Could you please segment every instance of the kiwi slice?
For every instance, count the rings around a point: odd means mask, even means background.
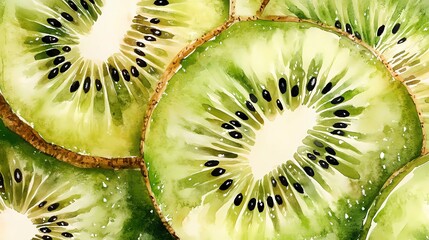
[[[264,17],[283,16],[290,19],[294,18],[319,24],[339,31],[364,45],[383,61],[394,77],[403,82],[411,93],[418,108],[421,113],[421,117],[424,124],[424,130],[426,137],[429,133],[429,72],[427,68],[429,61],[429,39],[427,30],[429,26],[429,2],[425,0],[410,1],[392,0],[371,1],[367,0],[348,0],[342,1],[330,0],[326,1],[312,0],[270,0],[263,13]],[[428,144],[424,148],[429,149]]]
[[[0,121],[0,239],[41,239],[45,240],[58,239],[168,239],[172,238],[164,226],[154,209],[146,189],[140,171],[134,170],[123,170],[119,171],[96,169],[80,169],[59,161],[35,150],[32,146],[6,128]]]
[[[429,228],[427,224],[429,217],[428,210],[429,204],[429,192],[427,187],[429,166],[429,154],[411,162],[404,167],[387,182],[386,186],[378,197],[369,210],[365,223],[365,230],[362,239],[427,239],[429,235]]]
[[[26,123],[34,128],[42,138],[49,142],[80,154],[110,158],[135,156],[139,155],[139,145],[143,118],[147,103],[159,79],[166,70],[168,65],[184,47],[225,22],[229,14],[229,0],[137,0],[115,1],[89,0],[11,0],[6,3],[0,27],[1,34],[0,41],[0,90],[14,112]]]
[[[159,102],[150,115],[143,142],[144,157],[152,193],[159,208],[179,237],[186,239],[209,239],[213,236],[222,239],[355,239],[359,233],[367,209],[385,181],[394,171],[420,154],[423,142],[422,130],[416,108],[404,85],[392,77],[383,64],[366,49],[347,38],[322,29],[312,24],[259,21],[237,22],[214,39],[202,45],[181,62],[181,67],[169,81],[164,93],[154,97]]]

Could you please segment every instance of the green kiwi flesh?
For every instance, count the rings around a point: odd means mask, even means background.
[[[263,13],[264,17],[282,16],[293,17],[327,26],[338,30],[367,46],[383,61],[395,77],[400,80],[406,85],[413,97],[422,118],[425,136],[429,135],[429,73],[426,68],[429,63],[429,39],[428,35],[429,23],[429,1],[423,0],[412,1],[390,0],[347,0],[343,1],[329,0],[271,0],[267,5]],[[424,148],[429,149],[428,142]]]
[[[108,239],[112,240],[123,239],[171,239],[171,236],[162,223],[153,207],[140,172],[136,170],[124,170],[80,169],[59,161],[38,151],[18,136],[9,130],[0,121],[0,239],[41,239],[45,240],[56,239]]]
[[[237,22],[210,41],[197,48],[191,55],[184,59],[176,73],[167,83],[165,92],[161,94],[144,131],[143,151],[152,193],[159,208],[179,237],[186,239],[352,239],[358,236],[367,209],[383,184],[393,172],[421,153],[423,137],[417,110],[404,85],[393,78],[383,65],[366,49],[347,38],[322,29],[312,24],[259,21]]]
[[[49,142],[80,154],[110,158],[138,156],[142,122],[147,103],[159,80],[172,60],[189,44],[224,23],[228,18],[229,2],[225,0],[203,0],[199,1],[185,0],[137,0],[115,1],[87,0],[12,0],[0,3],[1,22],[0,27],[0,90],[7,102],[23,122],[33,127],[42,138]]]
[[[428,221],[429,217],[428,209],[429,205],[429,191],[427,185],[429,178],[428,174],[429,170],[429,156],[425,155],[411,162],[404,167],[387,182],[386,186],[368,211],[368,215],[366,219],[364,231],[362,239],[427,239],[429,235]]]
[[[266,0],[233,0],[233,10],[232,15],[235,17],[251,17],[259,14],[260,10],[264,7],[264,2],[266,2]]]

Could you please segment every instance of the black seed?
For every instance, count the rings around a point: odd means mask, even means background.
[[[110,69],[110,73],[112,78],[115,82],[117,82],[121,79],[119,79],[119,75],[118,71],[114,68],[113,67]]]
[[[283,201],[280,195],[275,195],[275,199],[278,205],[282,205]]]
[[[334,113],[335,116],[340,117],[344,117],[342,118],[350,116],[350,113],[346,110],[336,110]]]
[[[269,102],[272,100],[271,96],[269,92],[269,90],[268,92],[265,88],[262,92],[262,95],[265,100]]]
[[[335,23],[335,27],[339,29],[343,28],[342,27],[342,25],[340,21],[338,19]]]
[[[348,23],[346,23],[345,27],[346,25],[346,32],[350,34],[354,33],[352,31],[351,25]]]
[[[251,211],[253,211],[256,205],[256,200],[257,199],[253,198],[249,201],[248,205],[248,209]]]
[[[62,27],[62,24],[57,20],[53,18],[48,18],[47,21],[51,26],[58,28]]]
[[[57,225],[60,226],[66,226],[70,225],[66,222],[62,221],[60,222],[58,222]]]
[[[235,128],[231,125],[227,123],[223,123],[221,126],[222,128],[227,129],[233,129]]]
[[[66,52],[70,52],[71,50],[72,49],[68,46],[65,46],[61,49]]]
[[[46,51],[46,53],[49,57],[53,57],[59,55],[61,52],[57,49],[50,49]]]
[[[83,0],[79,1],[81,2],[81,4],[85,10],[88,10],[89,8],[89,6],[87,2]]]
[[[335,156],[336,154],[335,150],[334,149],[330,147],[326,147],[325,149],[327,153],[328,153]]]
[[[43,38],[42,36],[42,41],[45,43],[54,43],[58,42],[58,38],[53,36],[44,36]]]
[[[323,143],[319,142],[321,141],[316,140],[315,139],[313,143],[318,147],[324,147]]]
[[[317,78],[315,77],[311,77],[309,81],[310,82],[308,82],[306,87],[308,91],[312,91],[315,87],[316,86]]]
[[[155,0],[154,3],[155,5],[160,6],[165,6],[169,4],[168,0]]]
[[[313,150],[313,153],[318,156],[320,156],[320,154],[317,150]]]
[[[137,49],[134,49],[134,51],[137,55],[144,56],[145,56],[145,53],[139,49],[135,48]]]
[[[319,164],[322,168],[327,169],[329,168],[329,164],[326,162],[322,160],[319,160]]]
[[[362,39],[360,33],[355,31],[355,33],[354,33],[356,38],[360,40]]]
[[[304,189],[302,187],[299,183],[294,183],[293,186],[297,192],[301,193],[302,195],[304,193]]]
[[[48,221],[49,222],[54,222],[58,219],[57,216],[53,216],[49,218]]]
[[[215,168],[211,173],[212,176],[219,176],[225,173],[226,171],[225,169],[221,168]]]
[[[386,26],[382,25],[378,28],[377,32],[377,36],[381,36],[383,34],[385,27]]]
[[[250,93],[249,96],[250,100],[254,103],[257,103],[258,99],[257,98],[254,94]]]
[[[44,207],[47,203],[47,201],[42,201],[44,202],[39,203],[38,207],[40,208]]]
[[[282,176],[279,176],[279,179],[282,185],[284,186],[288,186],[288,182],[286,178],[287,177]]]
[[[332,100],[331,101],[332,104],[338,104],[344,101],[344,97],[342,96],[338,96],[340,97],[337,97]]]
[[[137,41],[136,44],[138,47],[145,47],[145,44],[139,41]]]
[[[313,160],[313,161],[317,159],[317,157],[311,153],[307,153],[307,157],[311,160]]]
[[[404,43],[406,40],[406,38],[405,37],[401,38],[397,43],[400,44]]]
[[[153,35],[157,36],[161,36],[162,32],[160,30],[152,28],[150,31],[151,31]]]
[[[338,128],[346,128],[348,125],[344,123],[340,122],[336,122],[338,123],[333,124],[333,127]]]
[[[50,229],[46,227],[43,227],[39,229],[42,233],[49,233],[52,231]]]
[[[41,237],[43,238],[41,239],[46,240],[53,240],[52,237],[45,235]]]
[[[62,234],[61,232],[61,235],[68,238],[72,238],[74,236],[72,234],[67,232],[63,232]]]
[[[332,83],[330,82],[327,84],[326,85],[322,90],[322,94],[325,94],[329,92],[332,88]]]
[[[400,27],[400,23],[396,23],[393,28],[392,31],[393,34],[395,34],[399,31]]]
[[[234,205],[239,206],[241,203],[243,199],[243,195],[240,193],[235,197],[234,201]]]
[[[89,0],[90,3],[95,4],[95,1],[93,0]]]
[[[22,182],[23,178],[22,173],[20,169],[15,169],[14,174],[14,180],[18,183]]]
[[[336,158],[335,158],[331,156],[326,156],[326,158],[325,158],[329,164],[334,165],[339,165],[339,163]]]
[[[83,89],[85,93],[89,92],[90,88],[91,81],[90,77],[86,77],[85,81],[84,79]]]
[[[61,16],[65,19],[70,22],[74,21],[74,18],[69,14],[65,12],[64,12],[60,14],[62,15]]]
[[[232,179],[229,179],[225,181],[219,188],[219,189],[224,191],[225,190],[226,190],[232,185],[233,181]]]
[[[236,131],[231,131],[233,132],[229,132],[229,135],[234,138],[237,139],[241,139],[242,138],[242,134],[241,133]]]
[[[127,81],[130,81],[130,76],[129,72],[125,69],[122,70],[122,74],[123,78]]]
[[[56,77],[58,75],[59,71],[59,69],[57,68],[55,68],[51,70],[48,75],[48,79],[52,79]]]
[[[280,100],[278,98],[276,101],[277,107],[280,109],[278,110],[283,110],[283,106]]]
[[[156,41],[156,38],[152,36],[144,36],[144,39],[147,41]]]
[[[102,88],[102,84],[100,80],[98,79],[96,79],[95,82],[97,91],[100,91]]]
[[[253,105],[250,101],[246,101],[246,106],[250,111],[254,112],[255,110],[254,106]]]
[[[219,161],[215,160],[211,160],[207,161],[204,165],[207,167],[213,167],[218,165],[219,163]]]
[[[2,174],[0,172],[0,189],[4,189],[5,185],[4,187],[4,179]]]
[[[237,116],[243,120],[248,120],[249,119],[247,115],[244,113],[240,111],[238,111],[235,113],[236,115]]]
[[[142,67],[142,68],[147,66],[147,63],[143,60],[139,58],[137,58],[136,61],[137,65],[141,67]]]
[[[67,62],[65,63],[61,66],[60,71],[62,73],[66,72],[71,66],[71,62]]]
[[[299,95],[299,86],[298,85],[294,85],[296,86],[292,87],[291,93],[292,97],[295,97]]]
[[[284,78],[280,78],[279,80],[279,84],[278,82],[280,92],[283,94],[286,92],[287,88],[286,80]]]
[[[48,211],[52,211],[56,210],[59,206],[61,204],[57,203],[53,203],[55,204],[51,204],[47,209]]]
[[[53,62],[55,66],[56,65],[57,65],[63,62],[64,62],[65,58],[66,57],[60,56],[58,57],[56,57]]]
[[[235,120],[231,120],[230,123],[236,127],[241,127],[241,126],[240,122],[239,122]]]
[[[70,87],[70,92],[72,93],[78,90],[79,86],[80,86],[80,82],[78,81],[74,81]]]
[[[67,2],[70,7],[71,8],[75,11],[78,11],[78,8],[73,1],[70,0],[68,1]]]
[[[267,205],[271,208],[275,207],[274,206],[274,201],[272,197],[270,196],[268,196],[267,199]]]
[[[132,75],[135,77],[138,77],[139,76],[139,72],[136,67],[132,66],[130,70]]]
[[[261,212],[264,210],[264,204],[261,200],[259,202],[258,200],[258,205],[257,208],[258,206],[258,211]]]
[[[315,175],[314,171],[311,167],[307,166],[306,166],[303,168],[304,170],[307,174],[308,175],[312,177]]]
[[[150,21],[151,23],[156,24],[160,23],[160,20],[157,18],[152,18]]]
[[[335,130],[330,133],[334,135],[344,136],[345,134],[345,132],[341,130]]]
[[[277,182],[274,178],[274,177],[271,178],[271,182],[274,188],[275,187],[277,186]]]

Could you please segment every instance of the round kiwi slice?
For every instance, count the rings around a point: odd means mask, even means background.
[[[365,0],[347,0],[343,1],[329,0],[304,0],[270,0],[263,13],[264,17],[283,16],[325,25],[347,35],[368,48],[383,61],[394,77],[402,81],[407,87],[412,95],[423,120],[425,136],[429,134],[429,72],[427,68],[429,61],[429,38],[428,34],[429,20],[429,2],[425,0],[410,1],[392,0],[379,0],[375,1]],[[429,145],[425,145],[425,152],[429,150]]]
[[[428,239],[429,235],[429,228],[427,224],[429,219],[429,192],[427,185],[429,178],[428,174],[429,170],[429,154],[410,162],[387,181],[386,186],[368,211],[368,215],[365,222],[364,233],[362,239]]]
[[[156,87],[156,83],[165,71],[168,65],[185,46],[222,24],[228,19],[229,2],[225,0],[135,0],[113,1],[91,0],[7,0],[0,28],[1,33],[0,42],[0,88],[2,93],[14,112],[26,123],[34,128],[46,141],[84,155],[99,156],[109,158],[135,156],[139,155],[139,146],[142,121],[149,98]]]
[[[144,185],[143,178],[139,170],[124,170],[80,169],[69,165],[39,152],[21,138],[10,131],[0,121],[0,239],[41,239],[45,240],[64,239],[170,239],[171,235],[165,228],[153,206]]]
[[[367,50],[349,39],[324,30],[312,24],[263,21],[236,22],[213,40],[202,45],[181,62],[181,67],[168,82],[164,93],[154,97],[158,102],[144,131],[143,150],[151,189],[160,210],[180,238],[188,239],[259,239],[354,239],[358,235],[367,209],[384,182],[395,170],[421,154],[423,141],[422,130],[416,108],[404,85],[394,79],[381,63]]]

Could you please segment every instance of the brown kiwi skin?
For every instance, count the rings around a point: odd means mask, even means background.
[[[76,153],[56,145],[48,143],[30,126],[21,120],[13,111],[2,95],[0,95],[0,117],[3,121],[6,127],[16,133],[33,146],[40,151],[79,168],[95,168],[118,169],[139,168],[142,160],[140,157],[117,158],[108,158],[84,155]]]

